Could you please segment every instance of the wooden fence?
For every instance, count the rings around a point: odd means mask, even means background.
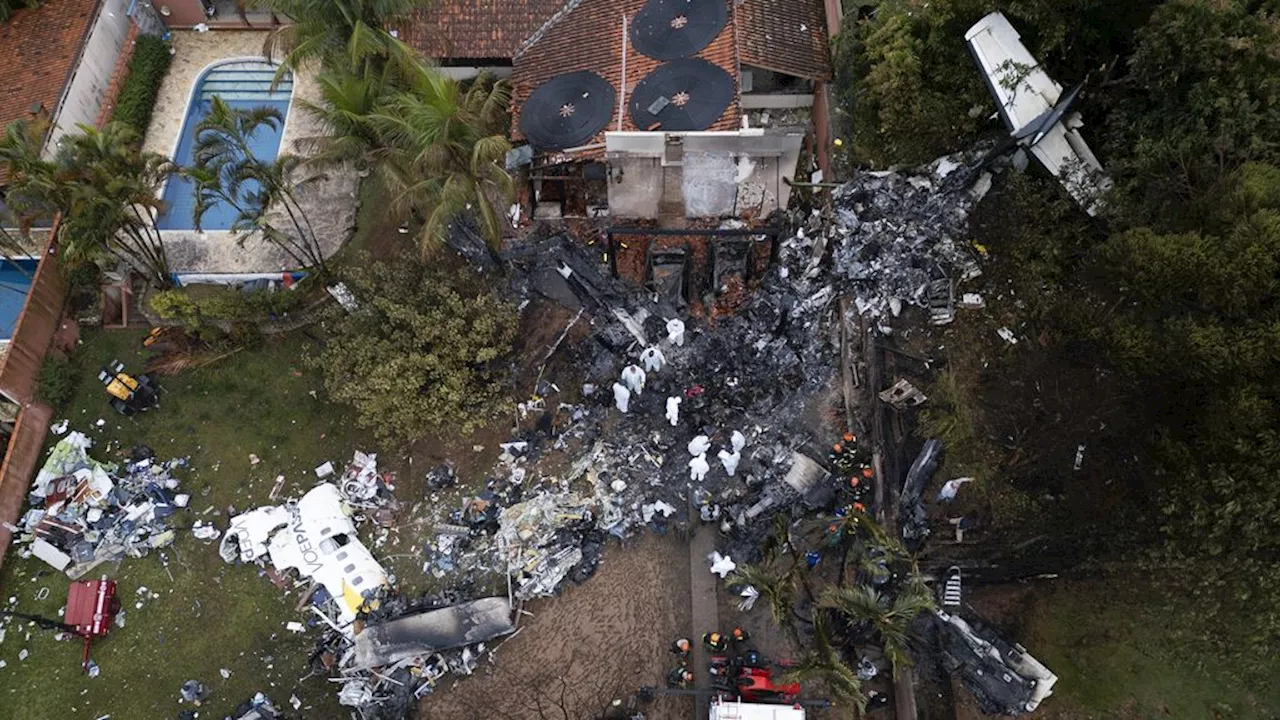
[[[56,220],[34,276],[32,286],[16,324],[8,349],[0,363],[0,392],[20,407],[0,471],[0,567],[11,540],[11,533],[7,526],[15,524],[21,516],[24,501],[37,468],[54,409],[35,398],[36,377],[63,318],[68,289],[56,256],[53,240],[58,224]]]

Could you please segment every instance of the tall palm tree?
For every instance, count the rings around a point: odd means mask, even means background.
[[[302,266],[326,271],[324,253],[310,220],[295,193],[319,180],[318,176],[300,177],[301,158],[290,154],[279,154],[274,161],[267,162],[255,157],[250,141],[255,132],[267,128],[277,131],[284,121],[279,110],[268,107],[235,110],[215,95],[209,114],[197,125],[195,146],[193,152],[194,166],[181,171],[194,182],[196,188],[195,223],[199,229],[203,217],[215,204],[225,203],[237,212],[231,229],[239,234],[241,243],[255,235],[285,252]],[[276,227],[269,213],[277,209],[287,217],[292,232]]]
[[[300,145],[308,153],[307,162],[322,167],[340,166],[350,162],[361,172],[375,167],[380,154],[381,140],[372,118],[390,94],[388,72],[356,74],[346,72],[324,71],[317,76],[321,101],[316,103],[299,99],[298,104],[321,123],[323,134],[302,139]]]
[[[155,287],[167,287],[171,284],[168,260],[160,233],[155,227],[154,220],[161,210],[160,189],[175,169],[169,160],[157,154],[140,152],[137,132],[124,123],[110,123],[101,130],[82,125],[79,133],[64,138],[55,161],[62,178],[76,176],[60,230],[60,251],[70,262],[90,262],[102,249],[114,254],[145,274]]]
[[[389,21],[405,17],[415,9],[426,4],[426,0],[257,0],[256,7],[290,18],[290,22],[272,31],[265,42],[264,53],[268,58],[279,58],[280,68],[276,76],[277,83],[288,72],[310,67],[318,63],[332,70],[344,70],[362,73],[370,69],[379,70],[385,66],[408,67],[421,60],[413,50],[389,33],[386,26]]]
[[[893,595],[863,584],[844,588],[828,587],[819,598],[818,607],[836,611],[852,624],[869,626],[878,637],[896,672],[911,666],[912,662],[908,646],[910,624],[922,613],[935,607],[932,595],[916,574]]]
[[[855,708],[860,715],[865,711],[867,698],[862,688],[862,683],[855,672],[846,664],[832,641],[825,617],[822,613],[817,613],[814,620],[813,642],[802,657],[801,661],[783,674],[784,681],[805,683],[816,680],[825,683],[837,703]]]
[[[503,209],[515,192],[513,183],[504,166],[506,154],[511,148],[504,131],[510,95],[506,84],[488,77],[478,78],[464,91],[458,82],[434,72],[424,70],[418,74],[413,91],[396,94],[372,117],[386,151],[384,176],[400,210],[410,209],[424,219],[420,242],[425,249],[431,242],[445,239],[451,222],[462,213],[473,212],[488,244],[495,250],[501,243]]]
[[[154,218],[160,209],[159,190],[174,169],[170,162],[158,154],[141,152],[138,134],[124,123],[110,123],[101,130],[80,124],[78,133],[65,136],[53,161],[42,158],[43,135],[42,124],[20,121],[9,126],[0,140],[0,159],[8,173],[11,205],[28,219],[49,219],[58,212],[63,216],[58,228],[59,257],[70,264],[95,262],[103,256],[114,256],[145,275],[155,287],[168,287],[171,283],[167,258],[160,234],[154,227]]]

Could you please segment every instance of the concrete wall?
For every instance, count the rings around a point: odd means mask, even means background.
[[[48,152],[56,151],[57,143],[63,136],[76,133],[78,123],[95,127],[115,68],[129,36],[131,21],[128,15],[129,0],[103,0],[98,14],[81,54],[81,58],[65,91],[47,145]]]
[[[764,217],[789,203],[790,188],[785,180],[794,178],[804,138],[804,131],[754,129],[730,132],[696,132],[676,134],[680,143],[668,142],[675,136],[656,132],[611,132],[606,134],[606,156],[610,165],[609,199],[611,218],[649,219],[743,217]]]

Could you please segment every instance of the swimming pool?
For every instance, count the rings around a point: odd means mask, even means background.
[[[236,60],[218,64],[206,70],[197,81],[174,157],[175,162],[184,167],[192,165],[197,126],[209,113],[215,95],[237,110],[271,106],[287,117],[293,85],[293,77],[287,74],[273,91],[270,84],[278,67],[263,60]],[[168,181],[163,194],[165,212],[157,218],[156,227],[163,230],[188,230],[196,228],[193,214],[195,203],[194,183],[175,175]],[[278,128],[261,127],[249,139],[255,157],[268,161],[274,160],[278,154],[284,123]],[[226,203],[216,203],[205,212],[201,224],[204,230],[228,230],[233,222],[237,211]],[[241,197],[257,190],[257,182],[247,182],[241,189]]]
[[[6,340],[11,338],[19,315],[27,297],[38,262],[36,258],[21,258],[13,260],[0,260],[0,339]]]

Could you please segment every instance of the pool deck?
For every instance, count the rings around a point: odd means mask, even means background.
[[[214,62],[231,59],[261,58],[266,31],[175,31],[172,35],[174,60],[160,90],[144,144],[145,150],[172,157],[175,152],[194,86],[203,71]],[[239,246],[233,233],[226,231],[165,230],[162,234],[171,267],[176,272],[228,273],[267,272],[293,268],[296,263],[276,247],[255,239]],[[353,234],[357,209],[359,180],[354,171],[332,171],[326,178],[301,193],[299,198],[327,257],[336,252]],[[300,99],[318,100],[319,90],[312,74],[300,73],[295,77],[293,101],[286,119],[280,152],[296,153],[299,139],[321,134],[321,126],[296,103]],[[285,231],[292,227],[285,217],[275,225]]]

